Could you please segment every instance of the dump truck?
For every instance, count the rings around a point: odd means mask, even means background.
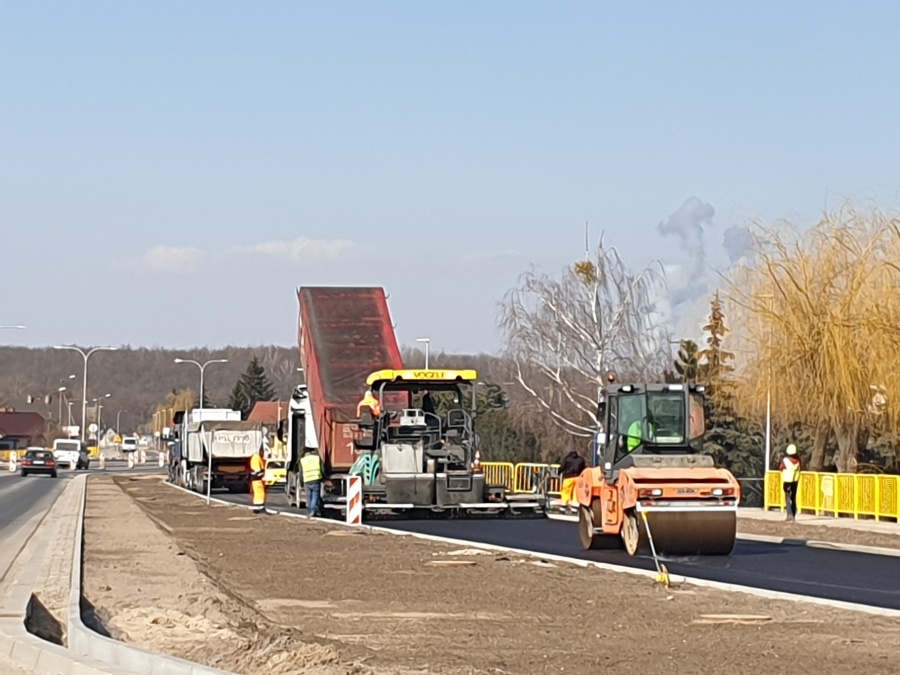
[[[715,467],[713,459],[702,451],[705,431],[704,389],[700,384],[613,384],[603,387],[596,417],[602,421],[594,464],[583,472],[577,481],[576,494],[579,507],[579,530],[582,547],[589,549],[622,542],[628,554],[635,555],[650,549],[650,538],[656,553],[675,555],[727,555],[733,550],[736,536],[736,513],[741,491],[739,482],[727,469]]]
[[[204,494],[208,488],[226,488],[232,492],[245,492],[249,490],[250,474],[250,457],[258,452],[263,443],[263,431],[259,421],[242,421],[240,411],[203,408],[176,414],[174,430],[175,451],[171,455],[170,477],[176,484]]]
[[[360,433],[356,420],[356,407],[365,390],[366,377],[376,369],[402,369],[402,359],[396,339],[384,289],[379,287],[302,287],[297,292],[299,308],[298,345],[305,383],[294,389],[290,406],[290,420],[288,425],[287,472],[285,491],[290,503],[297,506],[306,503],[300,479],[299,458],[306,448],[314,448],[323,459],[328,480],[323,497],[326,507],[343,499],[344,479],[358,458],[354,442]]]
[[[332,512],[346,509],[346,480],[351,474],[363,477],[363,507],[366,512],[426,511],[532,513],[542,510],[537,499],[518,500],[507,494],[505,486],[486,485],[475,428],[476,372],[472,370],[404,370],[383,288],[303,288],[298,291],[300,309],[299,350],[306,382],[293,390],[288,426],[286,495],[291,506],[305,506],[299,459],[306,450],[315,450],[323,459],[325,470],[323,505]],[[358,418],[357,407],[366,389],[372,388],[385,416]],[[425,403],[425,391],[440,403],[441,417]]]

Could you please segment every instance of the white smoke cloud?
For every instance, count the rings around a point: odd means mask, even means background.
[[[723,237],[723,246],[727,253],[732,264],[736,262],[744,256],[750,248],[752,243],[752,235],[749,227],[745,225],[734,225],[725,230]]]

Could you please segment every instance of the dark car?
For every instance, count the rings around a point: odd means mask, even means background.
[[[57,478],[57,465],[52,451],[41,449],[28,449],[21,460],[21,475],[24,477],[30,474],[37,474],[41,473],[48,474],[53,478]]]
[[[76,471],[81,469],[88,470],[90,467],[90,454],[86,446],[82,445],[79,451],[79,457],[78,461],[76,465]]]

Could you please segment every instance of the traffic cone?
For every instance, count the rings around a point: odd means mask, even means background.
[[[134,468],[134,453],[128,453],[127,467],[130,469]]]

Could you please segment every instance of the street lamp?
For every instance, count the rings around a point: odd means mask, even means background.
[[[92,402],[97,405],[97,442],[99,448],[100,441],[100,437],[101,417],[103,404],[99,402],[111,396],[112,394],[108,393],[103,396],[92,399]]]
[[[415,340],[419,343],[425,343],[425,370],[429,370],[429,360],[430,342],[430,338],[418,338]]]
[[[207,361],[202,364],[194,360],[177,358],[173,361],[177,364],[182,363],[189,363],[197,366],[200,370],[200,393],[199,406],[201,413],[201,421],[202,419],[203,402],[204,390],[204,373],[206,366],[215,363],[227,363],[228,359],[212,359]],[[211,500],[212,468],[212,452],[208,452],[207,496],[207,505],[209,505]]]
[[[127,412],[127,409],[122,409],[117,412],[116,421],[116,435],[120,437],[120,416],[122,412]]]
[[[65,349],[75,351],[82,355],[84,361],[83,384],[82,410],[81,429],[81,442],[85,441],[86,406],[87,400],[88,372],[88,361],[91,355],[98,351],[116,351],[118,347],[96,347],[86,352],[76,346],[70,346],[66,345],[62,346],[58,345],[53,347],[55,349]]]
[[[195,365],[200,369],[200,384],[199,407],[201,411],[203,408],[204,386],[204,371],[207,366],[214,363],[227,363],[228,359],[212,359],[207,361],[202,364],[195,360],[177,358],[173,360],[175,364],[187,363]]]
[[[26,326],[22,325],[2,325],[4,326],[0,326],[0,329],[14,329],[21,330],[26,328]]]
[[[58,392],[62,393],[68,389],[62,384],[67,380],[71,380],[76,378],[76,374],[72,374],[65,378],[60,378],[59,383],[59,387]],[[61,411],[61,407],[64,396],[58,396],[58,418],[61,426],[62,422]],[[71,416],[69,420],[69,425],[71,425]]]

